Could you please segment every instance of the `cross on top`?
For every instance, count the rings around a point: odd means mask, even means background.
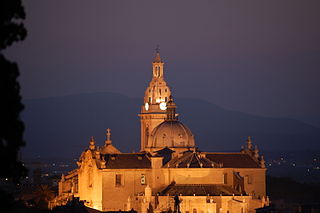
[[[156,53],[159,53],[160,51],[159,45],[157,45],[155,51],[156,49]]]
[[[107,142],[110,143],[111,141],[111,130],[109,127],[106,131],[107,133],[106,134],[107,138]]]

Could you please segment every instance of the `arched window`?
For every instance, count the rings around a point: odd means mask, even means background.
[[[193,213],[197,213],[197,209],[193,209]]]
[[[167,102],[167,97],[165,97],[165,102]]]

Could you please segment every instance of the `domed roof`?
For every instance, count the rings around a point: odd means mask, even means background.
[[[121,152],[115,147],[111,144],[106,144],[100,149],[100,153],[103,154],[120,154]]]
[[[194,137],[192,133],[189,128],[187,128],[184,124],[177,120],[166,120],[156,127],[152,132],[150,139],[149,145],[152,145],[150,146],[156,148],[165,147],[194,147],[195,145]]]

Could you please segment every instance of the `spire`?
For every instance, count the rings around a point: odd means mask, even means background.
[[[176,105],[173,100],[172,96],[170,94],[169,100],[167,104],[167,116],[166,120],[169,121],[175,121],[177,120],[176,115]]]
[[[160,49],[158,44],[155,50],[156,50],[156,53],[153,63],[162,63],[162,61],[160,55]]]
[[[163,64],[164,64],[162,60],[161,61],[160,52],[159,45],[156,46],[158,47],[154,50],[156,50],[156,54],[152,64],[153,64],[153,77],[156,78],[163,78]]]
[[[95,148],[95,141],[93,136],[92,136],[90,141],[89,144],[89,148],[90,150],[94,150]]]
[[[145,112],[150,110],[150,109],[154,110],[159,110],[160,113],[164,110],[165,110],[163,106],[161,109],[157,106],[158,109],[155,108],[150,105],[158,105],[163,102],[167,102],[171,93],[170,89],[164,79],[164,64],[161,59],[160,56],[159,52],[159,48],[157,46],[156,52],[156,56],[153,62],[152,63],[152,79],[148,87],[145,92],[143,110],[145,114]]]
[[[109,128],[105,131],[107,131],[106,134],[106,138],[107,136],[105,143],[105,145],[108,145],[112,143],[111,138],[111,129]]]

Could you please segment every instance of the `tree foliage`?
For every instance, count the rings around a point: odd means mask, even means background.
[[[40,185],[34,192],[35,201],[36,205],[39,209],[48,209],[48,205],[49,201],[53,199],[54,197],[54,193],[49,186],[45,185]]]
[[[18,80],[19,72],[17,64],[6,59],[2,52],[6,48],[16,42],[25,39],[27,32],[22,22],[25,17],[25,12],[21,2],[21,0],[1,0],[0,3],[0,177],[9,178],[15,181],[26,174],[26,170],[18,159],[19,148],[25,144],[23,140],[24,125],[20,118],[20,113],[24,107],[21,102],[20,87]]]
[[[21,0],[1,0],[0,3],[0,50],[2,50],[11,45],[12,45],[12,43],[17,41],[24,40],[27,34],[27,32],[25,28],[23,23],[21,21],[26,18],[25,17],[25,13],[24,8],[22,5]]]

